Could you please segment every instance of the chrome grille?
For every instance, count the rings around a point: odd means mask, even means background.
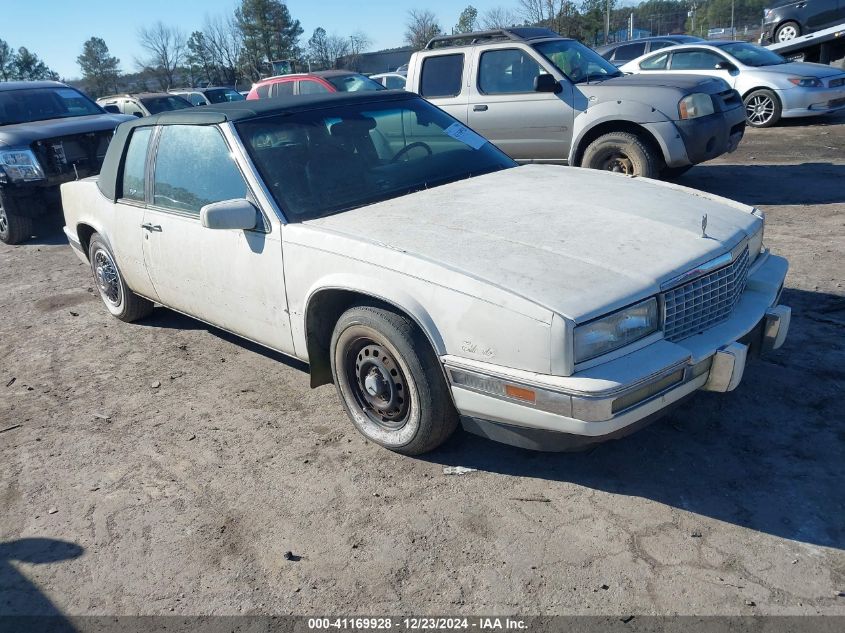
[[[664,335],[667,340],[676,341],[698,333],[726,319],[732,311],[745,288],[749,265],[749,253],[747,245],[732,263],[675,288],[666,291],[663,295],[663,311]]]

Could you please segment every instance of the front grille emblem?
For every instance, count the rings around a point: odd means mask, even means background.
[[[706,239],[708,237],[706,233],[706,229],[708,221],[708,216],[707,214],[703,214],[701,222],[701,237]]]

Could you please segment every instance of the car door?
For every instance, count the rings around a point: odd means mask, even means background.
[[[487,138],[516,160],[532,160],[562,162],[568,157],[574,111],[571,105],[571,85],[565,81],[561,94],[534,91],[534,83],[537,75],[550,73],[541,62],[527,51],[519,48],[498,48],[480,52],[475,80],[470,88],[469,111],[469,126]]]
[[[804,12],[807,27],[810,31],[822,29],[834,25],[839,21],[838,16],[841,0],[808,0],[805,7],[801,10]]]
[[[434,55],[424,57],[421,64],[419,84],[419,94],[463,123],[468,124],[468,97],[465,87],[465,55],[461,53],[450,53],[452,54]]]
[[[268,216],[257,211],[255,230],[217,230],[203,227],[200,218],[200,207],[214,202],[242,198],[256,200],[233,156],[233,151],[219,127],[204,125],[167,125],[159,128],[147,208],[144,217],[144,259],[153,285],[161,303],[220,327],[283,352],[293,353],[283,274],[280,225],[273,226]]]
[[[695,49],[679,50],[672,53],[668,68],[665,72],[672,74],[688,74],[722,78],[733,88],[736,83],[739,73],[735,70],[722,69],[715,67],[720,63],[725,62],[734,63],[724,56],[710,49],[697,48]]]

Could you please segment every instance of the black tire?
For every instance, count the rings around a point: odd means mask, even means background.
[[[91,238],[89,248],[89,259],[95,284],[106,307],[112,315],[124,322],[131,322],[144,318],[152,312],[154,305],[151,301],[137,295],[127,286],[118,268],[113,254],[103,238],[95,233]]]
[[[15,213],[15,208],[12,203],[5,201],[1,192],[0,195],[0,241],[10,245],[15,245],[25,241],[32,237],[34,226],[33,219],[27,216],[23,216]]]
[[[425,336],[410,319],[391,310],[372,306],[357,306],[346,311],[336,323],[331,342],[331,366],[335,384],[343,406],[356,428],[368,439],[395,452],[407,455],[418,455],[435,449],[448,439],[457,427],[458,418],[437,357]]]
[[[748,125],[757,128],[765,128],[773,126],[778,123],[781,117],[782,109],[782,105],[779,98],[773,91],[766,89],[756,89],[747,94],[744,98],[744,104]]]
[[[672,168],[668,167],[665,168],[662,173],[662,177],[667,180],[674,180],[681,177],[689,171],[694,165],[687,165],[685,166]]]
[[[634,176],[658,179],[663,162],[654,150],[637,135],[624,132],[613,132],[601,136],[594,140],[586,149],[581,163],[583,167],[619,172]]]
[[[801,27],[796,21],[787,21],[780,25],[776,30],[773,37],[774,43],[778,43],[792,40],[801,35]]]

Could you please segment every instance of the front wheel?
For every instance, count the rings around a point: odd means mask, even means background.
[[[10,245],[15,245],[27,240],[33,235],[33,218],[16,214],[10,202],[5,201],[0,192],[0,241]]]
[[[126,284],[121,275],[112,252],[101,236],[94,234],[90,240],[89,253],[89,260],[97,289],[105,306],[113,316],[125,322],[132,322],[148,316],[153,311],[153,303],[146,299],[135,294]]]
[[[459,417],[453,405],[436,355],[424,335],[410,319],[391,310],[370,306],[359,306],[347,310],[336,323],[331,343],[331,366],[338,393],[346,411],[356,428],[368,439],[393,451],[408,455],[422,454],[438,447],[455,431]]]
[[[623,132],[614,132],[597,137],[586,149],[581,163],[583,167],[622,173],[634,176],[650,178],[659,178],[662,161],[655,151],[638,136],[634,134]]]
[[[744,102],[748,124],[753,127],[762,128],[770,127],[774,125],[780,120],[781,116],[782,107],[779,99],[773,91],[766,89],[759,89],[751,92],[745,97]]]

